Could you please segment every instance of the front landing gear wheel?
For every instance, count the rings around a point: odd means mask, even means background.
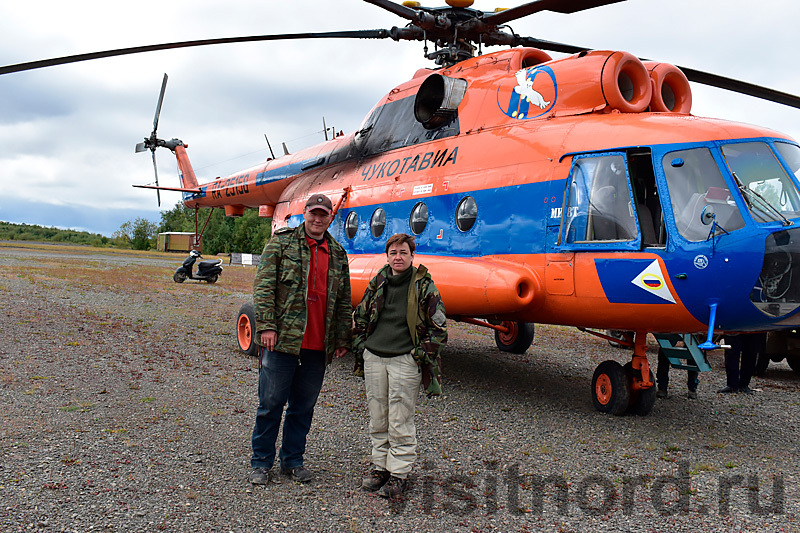
[[[627,381],[627,377],[622,365],[615,361],[609,360],[600,364],[595,371],[592,380],[592,396],[594,407],[600,412],[620,415],[624,413],[628,407],[630,395],[630,390]]]
[[[254,342],[255,328],[255,321],[254,308],[252,303],[249,302],[242,305],[239,311],[236,324],[237,328],[237,340],[241,351],[250,356],[255,356],[258,350],[258,345]]]
[[[627,382],[630,392],[629,404],[627,412],[642,416],[646,416],[651,412],[656,400],[656,392],[655,377],[650,370],[650,381],[654,385],[646,389],[637,389],[634,385],[634,381],[641,380],[639,370],[634,370],[630,361],[623,366],[627,378]]]
[[[500,324],[508,329],[508,332],[502,333],[496,330],[495,333],[495,341],[497,346],[500,351],[517,354],[522,354],[529,348],[533,341],[535,333],[535,327],[534,323],[504,321]]]

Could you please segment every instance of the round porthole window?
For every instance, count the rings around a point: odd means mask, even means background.
[[[470,196],[463,198],[458,205],[456,212],[456,224],[459,230],[463,232],[469,231],[473,226],[477,217],[477,206],[475,200]]]
[[[377,238],[381,236],[384,231],[386,224],[386,218],[385,209],[378,207],[374,212],[371,218],[370,225],[372,235]]]
[[[410,226],[413,233],[417,235],[421,234],[424,230],[428,221],[428,209],[425,203],[421,202],[414,206],[410,218]]]
[[[359,220],[358,214],[354,211],[351,211],[348,215],[345,221],[345,234],[349,239],[353,239],[357,233]]]

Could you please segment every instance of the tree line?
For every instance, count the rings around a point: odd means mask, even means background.
[[[156,248],[158,234],[164,232],[195,232],[195,210],[186,208],[182,203],[178,203],[171,210],[161,213],[161,221],[157,224],[142,217],[125,222],[109,237],[82,231],[60,229],[24,224],[17,224],[0,221],[0,239],[9,240],[52,242],[128,249],[147,250]],[[202,254],[209,255],[237,252],[243,253],[260,254],[271,233],[271,219],[259,217],[257,210],[247,209],[242,217],[225,217],[223,209],[201,208],[198,214],[199,230],[205,225]]]

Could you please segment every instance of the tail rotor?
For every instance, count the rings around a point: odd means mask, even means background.
[[[155,186],[159,187],[158,178],[158,174],[155,153],[156,148],[160,145],[164,147],[164,141],[157,138],[157,128],[162,105],[165,93],[168,77],[165,72],[153,122],[153,130],[149,138],[145,138],[143,142],[137,144],[135,148],[136,153],[142,152],[149,149],[152,154],[152,158],[155,176]],[[160,208],[160,190],[156,188],[158,203]]]

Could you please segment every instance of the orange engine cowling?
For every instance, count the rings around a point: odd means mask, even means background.
[[[619,51],[587,51],[579,54],[550,62],[545,65],[551,68],[558,82],[558,98],[553,111],[556,116],[563,116],[611,110],[627,113],[635,113],[645,111],[650,104],[652,87],[649,75],[641,61],[630,53]],[[545,95],[545,100],[551,100],[550,95]]]
[[[684,114],[690,114],[692,101],[691,89],[688,80],[683,72],[672,64],[653,62],[645,62],[644,65],[648,71],[653,87],[649,110],[656,112],[668,112]]]
[[[651,100],[652,88],[648,78],[648,73],[641,61],[630,53],[618,51],[610,54],[604,63],[601,76],[603,93],[608,104],[613,109],[629,113],[645,111]]]

